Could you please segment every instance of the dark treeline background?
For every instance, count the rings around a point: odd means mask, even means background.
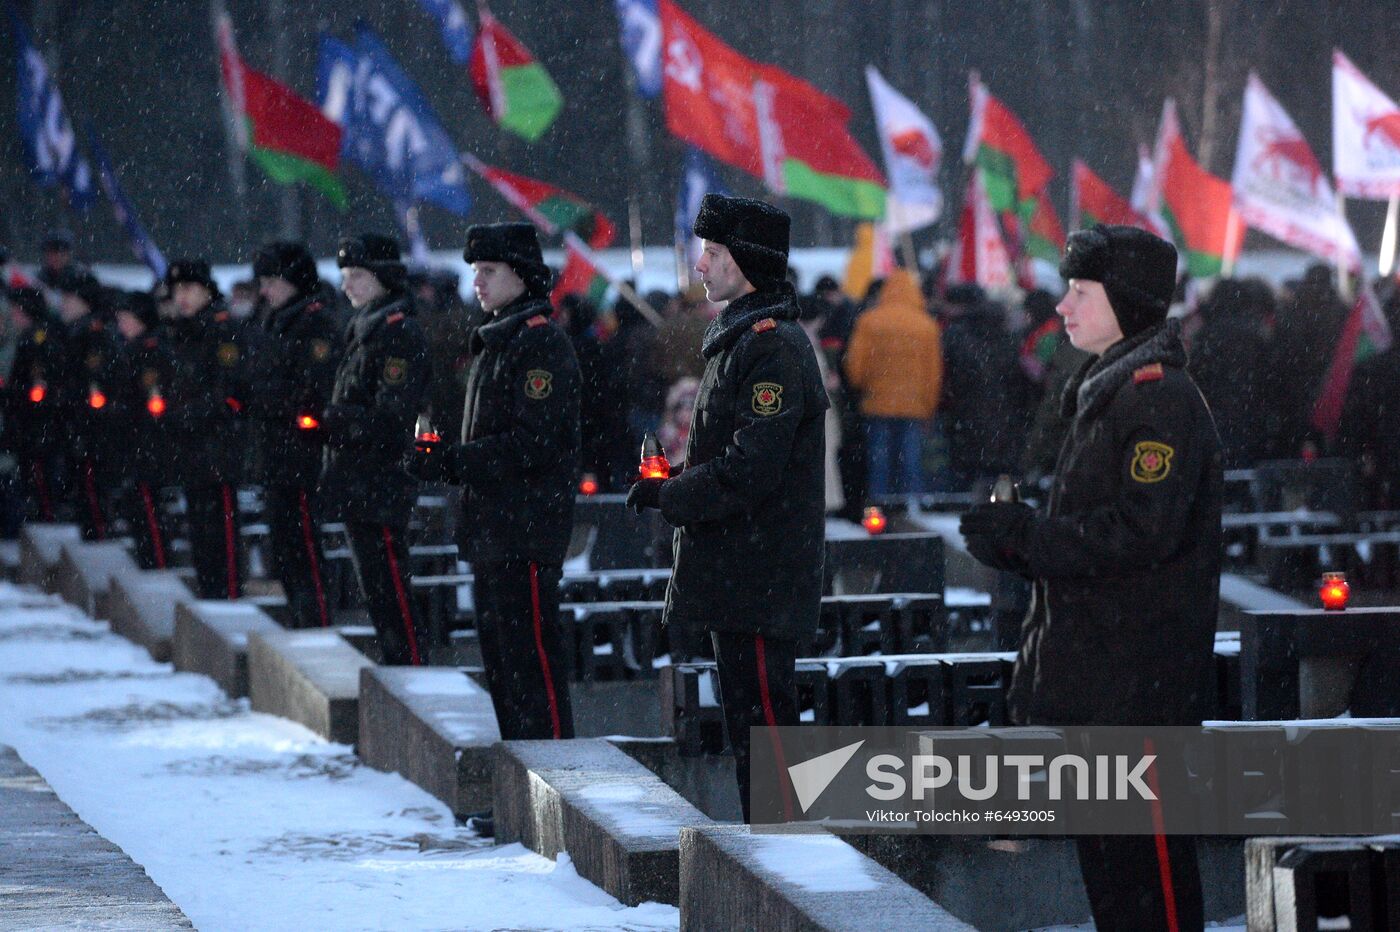
[[[1395,4],[1371,0],[813,0],[679,0],[684,9],[744,54],[785,67],[849,104],[854,134],[876,162],[880,157],[862,67],[871,62],[930,115],[944,137],[945,224],[954,219],[964,177],[960,159],[967,120],[967,73],[977,68],[992,91],[1019,114],[1058,174],[1051,187],[1056,209],[1065,214],[1069,163],[1078,154],[1124,195],[1131,185],[1137,145],[1152,143],[1164,96],[1176,96],[1189,145],[1212,172],[1229,177],[1246,74],[1254,68],[1299,124],[1325,167],[1330,166],[1330,51],[1338,46],[1391,96],[1400,96]],[[101,134],[130,197],[167,256],[206,255],[221,262],[246,260],[257,243],[283,233],[302,234],[321,255],[346,231],[395,228],[390,204],[351,166],[342,167],[352,206],[343,216],[313,190],[297,190],[291,202],[250,163],[245,227],[230,179],[218,93],[218,65],[208,6],[204,0],[19,0],[52,67],[81,139],[89,120]],[[433,20],[412,0],[226,0],[244,58],[314,99],[318,32],[349,36],[357,18],[379,30],[462,148],[489,162],[555,183],[594,201],[626,232],[629,185],[639,189],[645,243],[669,243],[682,147],[666,132],[660,99],[643,106],[650,158],[634,168],[628,152],[624,63],[612,0],[491,0],[492,10],[543,62],[566,98],[561,116],[540,141],[531,145],[494,127],[473,95],[466,69],[450,62]],[[8,66],[0,70],[1,191],[6,207],[0,233],[20,259],[32,259],[46,229],[72,228],[82,257],[96,261],[129,261],[131,256],[104,200],[82,218],[67,212],[55,191],[41,191],[28,180],[16,123],[13,37],[2,25]],[[513,219],[512,210],[474,178],[475,211],[470,221],[424,207],[424,232],[436,249],[460,243],[467,223]],[[791,200],[795,246],[848,244],[851,223]],[[1365,250],[1376,248],[1384,205],[1353,202],[1348,210]],[[724,179],[739,193],[761,195],[760,182],[725,168]]]

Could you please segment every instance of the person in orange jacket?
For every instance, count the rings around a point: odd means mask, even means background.
[[[929,314],[914,274],[901,268],[889,274],[875,306],[857,318],[848,346],[844,366],[849,384],[862,393],[861,409],[866,421],[870,495],[922,492],[921,452],[924,424],[935,414],[942,387],[943,363],[941,329]]]

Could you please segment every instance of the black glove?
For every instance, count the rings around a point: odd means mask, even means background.
[[[1018,571],[1022,569],[1018,563],[1015,554],[1009,547],[986,535],[970,534],[963,537],[969,553],[979,562],[991,568],[1003,571]]]
[[[978,504],[962,515],[959,530],[965,536],[986,536],[1001,542],[1010,542],[1017,537],[1034,514],[1029,505],[1017,502],[993,502]]]
[[[446,450],[440,449],[428,454],[411,447],[402,460],[403,469],[411,476],[423,482],[443,482],[447,480]]]
[[[667,480],[656,478],[638,480],[630,489],[625,504],[634,510],[636,514],[640,515],[644,509],[659,509],[661,489]]]

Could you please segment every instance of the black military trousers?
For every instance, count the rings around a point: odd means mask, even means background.
[[[763,730],[753,733],[754,738],[771,741],[782,779],[777,797],[763,801],[761,812],[782,812],[787,820],[795,819],[794,799],[787,774],[784,754],[775,727],[799,724],[795,680],[796,641],[743,633],[712,632],[726,732],[734,755],[739,794],[745,823],[751,821],[750,728]]]
[[[573,738],[574,732],[570,695],[568,662],[559,622],[559,588],[562,564],[514,560],[473,561],[473,595],[479,641],[488,685],[503,740]]]
[[[17,476],[22,503],[23,513],[27,519],[53,523],[59,516],[59,505],[63,492],[59,456],[48,452],[22,454],[18,457]]]
[[[144,569],[164,569],[169,567],[169,536],[167,522],[160,508],[158,489],[145,480],[137,479],[125,488],[120,500],[120,507],[134,541],[138,564]]]
[[[324,560],[318,525],[314,519],[311,495],[306,487],[286,484],[270,485],[264,490],[264,514],[269,530],[269,552],[272,571],[283,586],[293,627],[330,627],[332,619],[323,570]]]
[[[1163,930],[1167,932],[1189,932],[1202,929],[1204,924],[1202,894],[1197,858],[1195,836],[1175,835],[1136,836],[1117,835],[1113,836],[1080,836],[1076,838],[1081,869],[1096,928],[1102,932]]]
[[[94,457],[90,455],[74,456],[74,473],[71,484],[74,494],[79,527],[84,540],[98,541],[107,540],[109,522],[108,491],[104,486],[102,474]]]
[[[418,665],[426,664],[428,642],[426,628],[411,599],[408,549],[404,529],[383,524],[346,521],[346,534],[359,587],[375,630],[385,665]]]
[[[191,558],[195,571],[199,597],[206,599],[237,599],[241,596],[240,521],[237,504],[236,488],[228,483],[188,485],[184,489],[187,506],[187,519]]]

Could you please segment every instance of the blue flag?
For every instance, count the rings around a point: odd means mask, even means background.
[[[471,24],[458,0],[418,0],[423,9],[439,23],[443,41],[452,59],[459,65],[464,65],[469,62],[474,44],[474,32]]]
[[[94,199],[93,181],[90,167],[79,151],[76,135],[63,103],[61,95],[43,58],[34,45],[28,29],[11,6],[10,13],[15,37],[18,68],[18,120],[27,164],[36,180],[43,187],[61,185],[72,208],[86,210]]]
[[[164,280],[168,263],[138,217],[133,206],[122,189],[106,151],[89,127],[90,148],[97,170],[99,182],[111,205],[115,217],[126,233],[132,250],[136,257],[145,263],[158,280]]]
[[[675,218],[675,241],[686,257],[692,268],[700,255],[700,244],[693,231],[693,224],[702,200],[707,193],[730,194],[729,190],[720,182],[709,159],[697,148],[687,146]]]
[[[341,156],[359,166],[395,204],[432,203],[461,217],[469,214],[472,202],[456,147],[414,82],[402,70],[378,36],[367,25],[359,25],[354,47],[325,35],[321,39],[318,69],[318,99],[323,112],[343,127]]]
[[[635,74],[639,95],[646,98],[654,98],[660,93],[662,86],[662,29],[658,11],[657,0],[614,0],[621,29],[621,44]]]

